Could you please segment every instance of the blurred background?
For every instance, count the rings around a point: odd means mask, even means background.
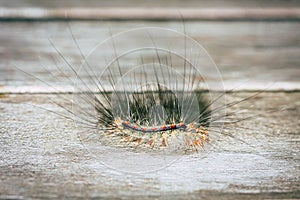
[[[53,47],[57,48],[74,65],[80,61],[79,53],[75,46],[70,29],[84,54],[88,53],[96,44],[108,38],[110,34],[114,34],[134,28],[151,26],[169,28],[182,32],[186,29],[186,33],[200,43],[208,52],[220,70],[224,83],[225,89],[230,89],[243,82],[247,82],[237,88],[241,90],[259,90],[268,88],[268,90],[286,90],[290,91],[299,90],[300,60],[300,1],[263,1],[237,1],[233,0],[225,1],[218,0],[210,1],[199,0],[171,1],[146,0],[138,1],[133,0],[123,1],[98,1],[94,0],[80,1],[75,0],[27,1],[16,0],[10,1],[0,0],[0,42],[1,46],[0,57],[1,61],[0,66],[1,75],[0,82],[2,92],[24,92],[45,90],[37,86],[41,84],[35,79],[31,79],[19,73],[15,66],[27,72],[38,76],[44,80],[54,82],[44,70],[41,64],[48,67],[50,71],[56,71],[50,66],[55,66],[51,57],[57,56],[57,52]],[[124,46],[129,45],[124,41]],[[53,43],[49,42],[49,38]]]
[[[165,0],[119,0],[111,1],[87,0],[83,1],[77,0],[46,0],[42,1],[34,0],[12,0],[14,1],[1,0],[1,7],[32,7],[55,8],[60,8],[83,7],[89,7],[93,8],[100,7],[145,7],[149,8],[150,7],[176,8],[189,7],[193,8],[198,7],[198,8],[209,7],[227,7],[250,8],[248,7],[259,8],[281,7],[290,8],[300,6],[300,2],[296,0],[251,0],[247,1],[231,0],[225,0],[227,1],[219,0],[213,0],[209,1],[201,0],[188,0],[184,1],[176,0],[169,1]]]

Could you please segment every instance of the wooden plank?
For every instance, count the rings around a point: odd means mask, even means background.
[[[266,199],[285,199],[300,198],[299,188],[300,178],[300,163],[299,138],[300,122],[299,115],[300,93],[264,93],[239,105],[228,108],[228,112],[239,110],[241,118],[247,115],[257,116],[239,123],[229,131],[234,137],[234,139],[221,134],[204,147],[208,151],[192,155],[179,155],[174,162],[165,163],[168,158],[164,153],[151,155],[162,162],[149,163],[151,159],[141,152],[131,156],[121,148],[113,148],[100,154],[93,154],[89,145],[78,140],[77,133],[89,133],[88,130],[79,128],[69,121],[45,110],[38,108],[37,106],[57,112],[62,110],[48,100],[52,98],[66,106],[65,100],[53,95],[0,95],[0,142],[1,146],[0,157],[0,199],[15,198],[114,198],[171,198],[180,199],[184,198],[193,199],[203,198],[242,199]],[[226,95],[229,102],[247,97],[253,93],[234,93]],[[139,170],[138,174],[123,172],[127,170]],[[159,170],[143,173],[158,166]],[[245,140],[247,144],[242,142],[238,139]],[[104,146],[96,142],[100,148]],[[67,98],[73,98],[70,94]]]
[[[157,8],[83,8],[61,8],[54,9],[32,8],[0,8],[0,20],[182,20],[182,18],[189,20],[300,20],[300,8],[263,8],[265,9],[257,8],[161,8]]]
[[[209,52],[219,69],[227,91],[240,84],[236,90],[284,90],[288,91],[299,90],[300,64],[300,42],[299,38],[300,26],[298,22],[195,22],[185,22],[187,34],[198,41]],[[16,69],[15,66],[53,85],[63,86],[66,90],[70,84],[67,78],[61,77],[59,84],[54,75],[58,73],[57,65],[65,72],[67,77],[74,77],[74,73],[70,70],[49,41],[49,37],[54,45],[73,66],[79,66],[81,58],[68,27],[70,26],[81,50],[86,55],[97,44],[110,37],[110,31],[114,34],[134,28],[147,27],[159,27],[171,29],[183,32],[183,26],[181,22],[120,22],[110,21],[108,22],[78,22],[58,23],[54,22],[32,23],[28,22],[8,23],[0,23],[1,28],[0,39],[2,44],[0,58],[4,62],[0,63],[1,76],[0,77],[0,93],[29,92],[47,92],[51,88],[37,79],[31,78]],[[108,54],[112,54],[114,52],[97,48],[96,52],[98,56],[96,61],[91,59],[91,62],[97,62],[97,72],[103,70],[106,64],[102,58]],[[117,46],[130,49],[132,43],[142,45],[143,37],[124,40]],[[176,38],[170,38],[170,42],[177,43]],[[160,40],[160,36],[155,36]],[[54,74],[49,74],[48,70]]]
[[[186,1],[178,0],[167,1],[155,0],[125,0],[104,1],[94,0],[87,0],[83,1],[79,0],[46,0],[42,1],[38,0],[13,0],[15,1],[0,0],[1,7],[14,8],[28,7],[51,8],[69,8],[88,7],[93,8],[100,7],[98,8],[115,7],[142,7],[151,8],[155,7],[168,8],[193,8],[197,7],[208,8],[217,8],[221,7],[226,8],[230,7],[243,8],[258,8],[283,7],[287,7],[291,8],[300,6],[300,2],[295,0],[290,1],[280,0],[275,0],[271,1],[267,0],[251,0],[245,1],[233,0],[229,0],[225,1],[221,0],[208,1],[204,0],[184,0]]]

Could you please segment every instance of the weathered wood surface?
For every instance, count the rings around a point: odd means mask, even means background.
[[[299,38],[300,28],[300,23],[295,22],[185,22],[187,34],[198,41],[208,51],[220,70],[224,83],[225,89],[232,89],[238,84],[237,90],[249,89],[256,90],[264,89],[275,90],[299,90],[300,62],[300,42]],[[74,76],[63,60],[59,58],[58,53],[52,46],[58,49],[74,67],[80,64],[81,58],[68,27],[69,25],[84,55],[88,54],[95,45],[110,37],[110,31],[115,34],[134,28],[155,26],[177,30],[183,33],[183,26],[181,22],[112,22],[68,22],[22,23],[18,22],[12,23],[2,22],[0,36],[1,43],[0,66],[1,73],[0,82],[0,92],[42,92],[49,91],[49,87],[36,79],[31,78],[18,70],[15,66],[50,83],[57,81],[44,68],[57,75],[57,65],[65,71],[67,76]],[[97,49],[97,54],[100,58],[108,54],[113,54],[112,50]],[[106,64],[103,59],[99,59],[97,69],[99,71],[103,70]],[[121,47],[130,46],[133,40],[123,40]],[[141,42],[145,38],[136,38],[135,43]],[[171,42],[177,43],[176,38],[171,38]],[[49,37],[54,44],[49,43]]]
[[[150,8],[155,7],[170,8],[168,7],[179,8],[185,7],[196,8],[194,7],[214,8],[218,7],[225,8],[229,7],[248,8],[259,8],[280,7],[289,8],[300,6],[300,2],[295,0],[288,1],[282,0],[273,0],[270,5],[270,1],[266,0],[253,0],[249,1],[229,0],[225,1],[221,0],[208,1],[204,0],[188,0],[184,1],[178,0],[169,1],[153,0],[150,1],[146,0],[127,0],[125,1],[121,0],[109,1],[87,0],[83,1],[79,0],[46,0],[42,1],[36,0],[16,0],[12,1],[0,0],[1,7],[12,8],[32,7],[49,8],[65,8],[88,7],[92,8],[99,7],[145,7]]]
[[[182,15],[185,19],[210,20],[287,20],[299,20],[300,13],[298,8],[299,6],[299,1],[272,1],[271,6],[269,1],[238,1],[234,0],[224,1],[218,0],[214,1],[194,0],[181,1],[177,0],[173,1],[164,1],[154,0],[150,1],[144,0],[139,1],[133,0],[121,1],[123,0],[111,1],[104,1],[88,0],[83,2],[78,0],[72,1],[67,0],[61,1],[56,0],[36,1],[19,0],[11,1],[0,0],[0,20],[30,20],[65,19],[65,18],[81,20],[94,19],[119,19],[147,20],[151,19],[168,20],[176,20],[181,19]]]
[[[92,154],[88,146],[84,146],[78,139],[77,135],[80,131],[72,123],[49,112],[36,107],[37,106],[57,112],[61,110],[50,102],[49,98],[58,98],[52,95],[1,95],[0,104],[0,116],[1,120],[0,131],[1,145],[0,158],[0,198],[89,198],[112,197],[129,199],[134,198],[141,198],[145,199],[154,197],[179,199],[183,198],[196,199],[202,198],[231,199],[254,199],[299,198],[300,168],[299,134],[300,126],[299,112],[300,96],[298,92],[292,93],[263,93],[257,97],[228,110],[229,111],[246,109],[243,115],[260,115],[240,123],[229,131],[234,135],[235,139],[222,135],[219,142],[211,141],[214,146],[206,145],[206,152],[192,155],[174,156],[171,161],[164,153],[151,155],[157,159],[154,163],[149,163],[151,159],[142,153],[132,154],[120,149],[111,148],[100,155]],[[232,93],[227,96],[229,102],[247,97],[253,93]],[[243,139],[247,144],[238,140]],[[280,108],[286,109],[275,111]]]
[[[58,8],[54,9],[34,8],[0,8],[0,20],[19,20],[23,21],[30,20],[57,20],[55,21],[68,19],[71,20],[144,20],[142,21],[151,20],[168,20],[168,21],[185,19],[186,20],[218,20],[222,21],[231,20],[238,20],[242,21],[247,20],[260,20],[258,21],[267,20],[271,21],[278,20],[300,20],[300,9],[296,8],[241,8],[198,8],[151,8],[153,9],[145,8],[114,8],[111,7],[107,8]]]
[[[148,154],[128,152],[124,149],[100,146],[107,150],[99,154],[91,153],[89,146],[83,144],[76,135],[83,131],[69,121],[39,107],[57,112],[62,110],[48,99],[53,98],[64,104],[64,100],[52,94],[50,86],[19,71],[15,66],[52,85],[60,85],[66,93],[69,83],[63,76],[59,83],[46,69],[57,75],[56,64],[70,77],[75,77],[48,40],[50,38],[56,48],[75,66],[79,64],[81,57],[70,32],[70,27],[81,49],[85,55],[98,43],[109,37],[111,32],[115,34],[133,28],[155,26],[174,29],[183,32],[183,22],[128,21],[34,22],[1,22],[0,24],[0,177],[0,199],[24,199],[69,198],[73,199],[92,198],[103,198],[146,199],[150,198],[175,199],[212,199],[285,199],[300,198],[300,131],[300,81],[300,21],[230,21],[185,21],[186,33],[196,39],[209,53],[216,63],[221,73],[226,91],[238,86],[234,92],[227,95],[228,102],[242,99],[254,94],[244,90],[267,90],[258,96],[228,109],[228,111],[245,110],[236,117],[256,116],[238,124],[230,130],[235,139],[223,135],[206,146],[206,151],[198,154],[169,157],[163,154],[156,154],[152,157]],[[87,4],[93,7],[117,7],[121,5],[128,7],[195,7],[212,8],[218,7],[235,8],[264,8],[269,7],[269,1],[195,1],[176,1],[173,6],[165,1],[142,1],[138,3],[134,1],[97,1],[89,0]],[[0,7],[11,8],[35,7],[46,8],[82,8],[82,1],[8,1],[0,0]],[[279,8],[299,7],[299,1],[272,1],[272,7]],[[111,53],[104,49],[99,52],[99,56]],[[131,41],[125,41],[120,45],[129,46]],[[104,67],[106,63],[99,63],[99,71]]]

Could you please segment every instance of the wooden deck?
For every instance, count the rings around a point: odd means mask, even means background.
[[[229,1],[225,4],[220,1],[203,1],[200,7],[198,1],[176,1],[171,5],[158,1],[137,5],[136,1],[119,1],[119,4],[91,0],[84,6],[78,1],[53,1],[49,4],[32,1],[0,1],[0,154],[0,199],[32,199],[60,198],[83,199],[87,198],[162,199],[254,199],[295,199],[300,198],[300,73],[300,22],[296,15],[278,19],[277,11],[271,20],[247,18],[226,20],[222,19],[201,19],[185,20],[184,25],[181,20],[127,20],[59,20],[47,19],[25,20],[3,17],[1,10],[32,8],[41,8],[45,10],[67,8],[98,8],[139,8],[151,7],[163,9],[169,8],[204,9],[241,9],[274,8],[287,10],[291,8],[300,9],[299,1],[291,1],[287,4],[277,0],[270,6],[267,1]],[[74,65],[79,64],[81,59],[80,54],[74,43],[74,36],[85,56],[97,44],[114,34],[140,27],[161,27],[187,33],[205,48],[217,65],[223,79],[225,91],[235,90],[226,95],[227,101],[230,102],[248,97],[259,91],[265,91],[256,97],[228,109],[227,111],[243,110],[239,117],[248,116],[258,116],[242,122],[232,128],[231,132],[234,138],[223,136],[208,144],[205,152],[192,155],[174,155],[170,157],[163,154],[153,155],[141,152],[136,153],[112,147],[102,147],[96,151],[91,151],[90,146],[77,139],[82,130],[69,121],[43,109],[59,112],[60,108],[51,102],[53,98],[66,105],[65,101],[52,93],[50,85],[60,86],[62,92],[71,92],[68,88],[72,83],[62,81],[69,77],[74,78],[74,75],[59,56],[56,48]],[[65,72],[64,77],[60,77],[59,82],[53,74],[58,74],[57,66]],[[111,53],[108,48],[99,52],[99,57]],[[117,45],[130,47],[132,39]],[[105,63],[99,62],[99,71],[103,70]],[[24,74],[21,70],[41,79],[33,78]],[[176,43],[176,37],[169,41]],[[143,37],[135,40],[142,41]]]

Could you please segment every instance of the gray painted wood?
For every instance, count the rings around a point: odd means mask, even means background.
[[[213,140],[205,146],[205,151],[190,155],[176,155],[170,158],[162,152],[149,157],[141,151],[133,153],[129,150],[104,146],[95,141],[98,147],[107,149],[100,154],[96,154],[89,146],[78,139],[77,134],[82,132],[88,135],[89,131],[76,128],[73,123],[54,114],[36,107],[37,106],[57,112],[61,112],[60,108],[49,101],[53,97],[64,105],[63,101],[52,95],[1,95],[0,104],[0,139],[1,144],[0,159],[0,198],[98,198],[103,197],[140,198],[144,199],[157,197],[164,198],[220,198],[224,199],[279,198],[299,198],[300,167],[299,162],[300,153],[299,148],[299,108],[300,102],[299,93],[282,93],[265,93],[233,108],[228,108],[228,112],[236,110],[245,110],[239,115],[246,116],[257,116],[240,123],[230,129],[230,133],[236,138],[231,138],[224,135],[219,135],[219,141]],[[232,93],[227,95],[228,102],[247,97],[253,93]],[[245,143],[237,139],[242,139]]]
[[[300,198],[299,132],[300,128],[299,107],[300,103],[299,88],[300,62],[299,33],[300,27],[298,21],[234,21],[230,22],[212,21],[185,21],[186,33],[196,39],[209,53],[219,68],[226,91],[235,88],[233,93],[227,94],[227,101],[241,100],[254,94],[253,90],[265,92],[226,111],[240,111],[235,117],[253,116],[228,129],[234,138],[215,134],[210,143],[205,146],[205,151],[190,155],[175,155],[168,157],[163,152],[154,154],[142,151],[133,152],[128,148],[116,148],[100,144],[96,139],[97,148],[78,139],[78,134],[89,132],[45,109],[55,112],[61,112],[60,108],[50,100],[54,99],[65,106],[70,104],[61,96],[53,95],[52,86],[59,86],[62,92],[69,92],[72,85],[67,77],[74,78],[74,75],[58,55],[54,45],[75,68],[80,62],[81,58],[68,27],[69,25],[84,56],[97,44],[110,36],[110,31],[114,34],[134,28],[155,26],[173,29],[183,32],[182,22],[126,21],[36,22],[2,22],[0,24],[0,177],[0,199],[24,199],[67,198],[75,199],[90,198],[108,198],[141,199],[157,198],[164,199],[200,199],[285,199]],[[122,2],[118,1],[88,1],[91,7],[118,7],[120,2],[126,6],[149,7],[177,7],[196,7],[200,1],[178,1],[173,6],[165,1],[151,1],[151,3],[131,1]],[[70,7],[82,7],[82,1],[0,1],[0,6],[8,8],[33,7],[51,8]],[[269,1],[201,1],[201,6],[205,8],[226,7],[245,7],[250,8],[269,7]],[[272,1],[272,7],[299,7],[299,1]],[[113,53],[107,49],[99,49],[98,53],[99,57]],[[130,47],[131,40],[124,40],[119,46]],[[100,61],[97,70],[103,70],[105,63]],[[27,76],[14,66],[34,76]],[[65,99],[72,100],[73,96],[66,94]],[[60,73],[56,66],[65,73]],[[144,38],[136,38],[139,42]],[[253,91],[246,94],[245,90]],[[49,43],[49,37],[54,44]],[[131,63],[127,60],[124,65]]]
[[[299,44],[299,34],[300,26],[298,22],[186,22],[186,32],[207,50],[219,69],[226,89],[230,90],[238,85],[237,90],[258,90],[262,89],[273,90],[299,90],[300,64],[299,55],[300,51]],[[15,68],[15,66],[51,84],[55,84],[56,78],[49,71],[54,74],[58,73],[56,65],[60,67],[70,78],[75,76],[59,56],[57,51],[53,47],[57,48],[70,63],[76,68],[80,63],[81,57],[68,28],[70,26],[83,54],[87,55],[95,45],[110,37],[110,31],[115,34],[135,28],[158,26],[159,27],[168,28],[183,32],[182,22],[112,22],[64,22],[28,23],[24,22],[8,23],[2,22],[0,35],[1,45],[1,52],[0,57],[2,61],[0,65],[1,74],[0,79],[0,92],[42,92],[49,91],[49,86],[36,79],[31,78]],[[123,48],[130,48],[131,43],[135,42],[140,43],[144,38],[131,38],[117,45]],[[104,59],[90,60],[90,62],[97,62],[96,72],[103,70],[106,64]],[[97,48],[96,52],[99,59],[109,54],[114,55],[112,51]],[[66,79],[60,79],[60,84],[69,84]],[[176,40],[171,38],[170,42],[176,43]],[[49,43],[49,38],[54,44]],[[126,61],[123,66],[127,65]]]

